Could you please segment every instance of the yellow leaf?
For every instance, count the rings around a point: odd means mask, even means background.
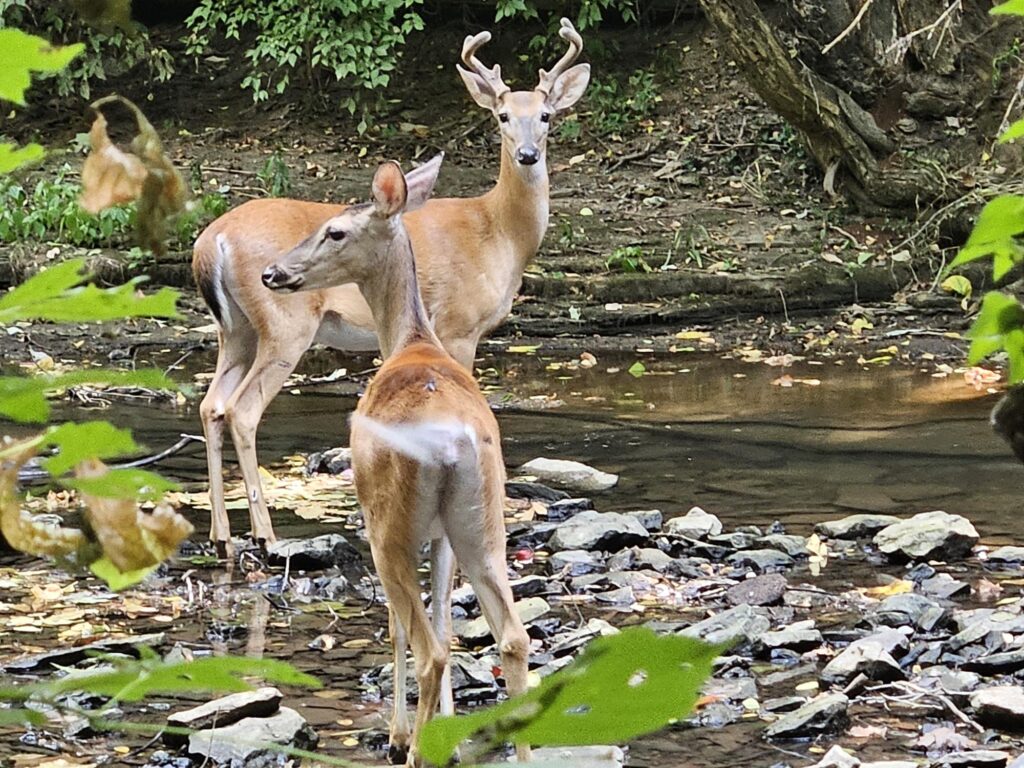
[[[865,596],[875,598],[884,598],[896,595],[913,592],[914,586],[913,582],[906,580],[896,580],[888,584],[876,587],[861,590]]]
[[[965,277],[961,275],[952,275],[944,280],[940,285],[943,290],[949,293],[953,293],[967,299],[972,295],[973,287],[970,281]]]
[[[506,352],[516,354],[532,354],[542,345],[538,344],[536,345],[528,345],[510,346],[506,348]]]

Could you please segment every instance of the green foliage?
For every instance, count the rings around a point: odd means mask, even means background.
[[[695,639],[678,636],[658,636],[647,628],[630,628],[617,635],[595,639],[571,665],[544,680],[539,687],[502,704],[466,716],[434,718],[423,731],[420,744],[423,756],[434,764],[445,765],[461,743],[473,737],[475,750],[484,750],[506,741],[520,741],[539,746],[620,743],[657,729],[689,712],[696,703],[701,687],[712,671],[712,661],[725,647],[710,645]]]
[[[617,12],[624,22],[635,22],[637,18],[637,0],[583,0],[570,5],[576,8],[575,21],[576,27],[581,31],[598,26],[608,11]],[[497,0],[495,4],[495,21],[517,18],[524,20],[539,19],[539,14],[536,4],[530,0]],[[564,13],[571,16],[573,11],[565,8]]]
[[[992,8],[989,12],[994,15],[1001,15],[1006,14],[1011,15],[1024,16],[1024,0],[1008,0],[1008,2],[1003,3]]]
[[[984,257],[993,257],[993,275],[996,280],[1001,279],[1013,266],[1024,258],[1024,250],[1016,238],[1024,233],[1024,197],[1012,195],[1002,195],[988,202],[983,209],[966,243],[950,265],[950,269]]]
[[[287,196],[291,189],[290,171],[280,152],[275,151],[266,161],[258,173],[258,177],[271,197],[282,197]]]
[[[593,112],[587,124],[602,135],[618,134],[630,129],[637,129],[640,123],[653,117],[657,103],[661,102],[653,73],[645,70],[637,70],[628,77],[626,84],[614,79],[593,81],[588,89],[587,102]]]
[[[97,30],[83,23],[61,3],[44,0],[0,0],[0,27],[16,27],[38,33],[51,40],[62,41],[85,41],[75,46],[82,53],[67,67],[55,72],[55,87],[58,97],[75,95],[85,99],[91,98],[91,83],[97,80],[105,80],[110,76],[144,64],[148,77],[159,82],[167,81],[173,73],[173,59],[166,49],[152,45],[145,31],[140,28]]]
[[[644,258],[642,249],[637,246],[622,246],[615,249],[606,261],[606,269],[610,271],[618,271],[630,273],[651,273],[653,269]]]
[[[968,363],[975,364],[992,353],[1004,350],[1008,355],[1010,366],[1009,376],[1011,383],[1024,382],[1024,308],[1016,298],[997,291],[991,291],[985,295],[978,315],[966,336],[972,341],[968,356]]]
[[[15,144],[8,142],[0,142],[0,175],[6,174],[20,167],[40,160],[45,154],[45,150],[41,145],[34,143],[19,148]]]
[[[200,0],[199,5],[186,21],[190,31],[186,47],[191,55],[199,55],[208,50],[215,39],[240,40],[243,35],[254,41],[244,53],[249,69],[241,85],[252,92],[254,101],[263,101],[288,89],[294,76],[310,73],[344,81],[365,94],[387,86],[395,69],[400,48],[409,34],[423,28],[422,19],[414,9],[423,0],[267,0],[258,4],[245,0]],[[360,102],[351,95],[342,104],[353,114]]]
[[[5,56],[0,65],[0,99],[5,99],[20,105],[25,105],[24,95],[31,83],[31,72],[54,73],[63,70],[84,48],[83,43],[64,47],[54,46],[42,38],[28,34],[18,29],[6,28],[0,30],[0,50],[4,50]]]

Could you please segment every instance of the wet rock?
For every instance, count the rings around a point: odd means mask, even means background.
[[[608,559],[608,567],[610,571],[638,570],[646,569],[661,573],[670,572],[676,564],[676,560],[660,550],[652,548],[638,548],[634,547],[617,553]]]
[[[491,637],[490,630],[484,617],[480,617],[467,622],[453,622],[453,632],[467,642],[479,643]],[[528,624],[550,612],[550,605],[541,597],[531,597],[514,603],[514,608],[524,624]]]
[[[806,540],[801,536],[782,534],[771,534],[761,538],[759,544],[764,548],[777,550],[783,552],[792,558],[808,557],[810,553],[806,545]]]
[[[915,564],[906,574],[906,579],[914,582],[918,584],[934,577],[937,573],[936,569],[924,562],[920,562]]]
[[[359,562],[361,558],[357,550],[340,534],[327,534],[309,539],[284,539],[268,546],[268,560],[275,565],[283,565],[289,561],[291,569],[300,570],[313,570],[344,566]]]
[[[521,481],[508,481],[505,486],[506,496],[510,498],[531,501],[536,500],[549,504],[569,498],[569,494],[564,491],[554,489],[540,483]]]
[[[971,694],[969,700],[976,717],[982,724],[1005,728],[1017,731],[1024,730],[1024,689],[1020,686],[997,686],[980,689]]]
[[[964,517],[940,511],[919,514],[884,528],[875,535],[873,542],[882,553],[893,559],[930,560],[957,560],[969,555],[979,536],[973,525]]]
[[[808,768],[856,768],[861,765],[860,759],[838,745],[834,745],[825,753],[819,761]]]
[[[76,647],[61,648],[56,650],[24,657],[4,664],[4,670],[11,673],[36,672],[74,665],[89,656],[111,654],[125,654],[138,657],[137,646],[157,647],[165,643],[165,633],[152,633],[132,637],[104,640]]]
[[[758,687],[756,681],[750,677],[738,677],[736,678],[713,678],[703,687],[703,694],[709,697],[734,702],[741,702],[747,699],[758,699]]]
[[[787,714],[769,726],[765,731],[765,738],[773,740],[790,739],[840,731],[844,728],[847,722],[847,709],[850,701],[846,695],[837,692],[821,694],[795,711]]]
[[[947,599],[969,595],[971,588],[969,583],[959,581],[945,573],[940,573],[919,583],[924,594],[943,599]]]
[[[549,545],[556,550],[578,550],[616,551],[622,548],[647,542],[649,535],[648,531],[634,518],[618,513],[601,513],[593,511],[588,511],[579,514],[560,525],[549,540]]]
[[[628,586],[625,586],[614,589],[597,593],[595,597],[598,603],[620,607],[627,607],[631,606],[636,602],[635,598],[635,594],[632,588]]]
[[[559,524],[550,522],[542,522],[538,523],[513,523],[507,527],[507,537],[516,546],[534,549],[545,545],[557,529]]]
[[[275,715],[263,718],[245,718],[231,725],[196,732],[189,736],[187,749],[189,754],[203,757],[217,764],[224,764],[236,761],[245,765],[251,765],[266,753],[275,754],[262,745],[269,742],[304,749],[313,749],[319,738],[297,711],[282,706]]]
[[[787,648],[796,651],[806,651],[821,645],[823,641],[821,632],[814,627],[814,621],[809,620],[798,622],[781,630],[765,632],[760,639],[761,644],[767,649]]]
[[[450,657],[452,687],[455,699],[462,703],[476,703],[494,700],[498,694],[499,686],[494,676],[493,659],[487,657],[479,658],[465,652],[455,652]],[[393,664],[390,662],[363,675],[363,682],[368,686],[378,688],[382,698],[393,697],[393,683],[394,679]],[[415,675],[409,674],[407,685],[408,695],[412,698],[417,698],[419,693]]]
[[[1001,768],[1006,765],[1010,756],[1005,752],[990,750],[975,750],[947,754],[941,757],[931,764],[937,768]]]
[[[882,601],[874,613],[874,621],[880,624],[897,627],[912,624],[928,632],[948,622],[950,612],[934,601],[922,595],[906,593],[889,597]]]
[[[348,594],[352,587],[348,579],[340,575],[328,578],[324,577],[314,580],[313,585],[317,595],[327,600],[339,600],[343,598]]]
[[[900,522],[900,518],[891,515],[879,514],[855,514],[837,520],[820,523],[815,526],[815,532],[828,538],[848,539],[867,538],[886,527]]]
[[[547,519],[552,522],[561,522],[581,512],[593,509],[593,505],[590,499],[586,498],[565,498],[553,502],[548,506],[547,513]]]
[[[764,574],[751,579],[745,580],[727,590],[725,596],[726,602],[734,606],[742,605],[759,606],[777,604],[787,590],[787,580],[780,574]]]
[[[750,533],[740,532],[732,532],[713,535],[709,535],[707,538],[708,543],[714,544],[734,550],[744,550],[753,547],[758,537]]]
[[[974,690],[982,679],[977,673],[951,669],[947,667],[936,665],[923,670],[920,676],[916,681],[918,685],[929,690],[934,689],[950,693],[964,693]]]
[[[591,640],[596,637],[618,634],[620,630],[603,619],[592,618],[581,628],[571,629],[556,637],[549,648],[549,652],[556,656],[570,654]]]
[[[679,634],[704,640],[709,643],[719,643],[738,638],[753,643],[764,633],[770,629],[771,623],[765,610],[747,605],[738,605],[681,630]]]
[[[276,687],[264,687],[253,691],[241,692],[218,698],[193,708],[171,714],[167,719],[169,725],[197,730],[229,726],[243,719],[269,717],[279,710],[283,695]],[[163,742],[178,747],[187,741],[187,737],[180,734],[163,733]]]
[[[776,549],[760,549],[756,550],[747,550],[735,553],[729,556],[726,561],[735,567],[744,568],[751,568],[760,573],[783,570],[793,566],[795,562],[792,557]]]
[[[577,491],[590,492],[606,490],[616,485],[618,481],[618,475],[603,472],[580,462],[558,459],[536,458],[521,466],[518,471],[521,474],[533,476],[542,482]]]
[[[766,712],[775,713],[783,713],[795,711],[805,704],[808,700],[804,697],[798,696],[788,696],[769,699],[762,702],[761,709]]]
[[[623,750],[616,746],[575,746],[573,747],[556,747],[536,748],[532,750],[532,760],[541,764],[555,764],[569,766],[576,768],[622,768],[625,757]],[[514,758],[510,761],[515,762]]]
[[[1024,547],[1020,546],[1002,546],[988,553],[987,562],[995,564],[1019,564],[1024,563]]]
[[[690,509],[686,515],[670,519],[665,526],[666,533],[694,539],[703,539],[708,536],[721,534],[723,527],[718,517],[705,511],[699,507],[695,506]]]
[[[591,552],[584,550],[562,550],[552,554],[548,561],[553,573],[559,573],[566,569],[569,576],[580,576],[604,570],[604,563],[603,559]]]
[[[515,598],[517,599],[539,595],[546,592],[549,584],[549,580],[542,576],[536,575],[532,575],[518,579],[512,580],[509,585]]]
[[[661,511],[656,510],[648,510],[632,511],[624,513],[628,516],[635,518],[644,528],[650,532],[657,532],[661,530],[663,523],[663,515]]]
[[[351,467],[351,450],[347,447],[338,447],[310,454],[307,458],[305,470],[308,475],[316,473],[338,474]]]
[[[1024,668],[1024,648],[1020,648],[1010,651],[990,654],[967,661],[961,667],[968,671],[975,671],[987,675],[1015,672]]]
[[[821,609],[830,607],[835,605],[836,601],[835,597],[828,592],[812,585],[803,584],[797,589],[785,592],[782,597],[783,604],[788,607],[804,609]]]
[[[849,646],[831,660],[823,669],[821,675],[822,679],[831,682],[844,683],[861,674],[869,679],[887,682],[904,679],[905,675],[898,663],[881,643],[870,642],[865,639]]]

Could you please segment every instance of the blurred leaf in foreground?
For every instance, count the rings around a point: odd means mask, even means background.
[[[24,94],[31,83],[31,72],[53,73],[62,70],[76,56],[84,50],[85,46],[81,43],[67,46],[55,46],[43,39],[14,28],[0,29],[0,51],[4,52],[0,60],[0,99],[5,99],[20,105],[25,105]]]

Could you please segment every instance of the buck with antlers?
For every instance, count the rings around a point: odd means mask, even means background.
[[[386,359],[352,416],[351,442],[356,488],[363,511],[373,559],[389,603],[390,629],[394,653],[394,713],[390,730],[392,760],[407,758],[407,765],[418,765],[418,734],[440,705],[443,714],[453,714],[448,663],[450,639],[450,606],[455,557],[475,590],[484,616],[498,645],[509,692],[514,695],[526,690],[529,639],[515,610],[506,570],[506,539],[503,512],[505,474],[497,422],[471,374],[445,350],[433,329],[419,291],[413,249],[399,214],[420,204],[428,197],[440,163],[436,160],[405,178],[396,163],[382,164],[373,179],[373,204],[352,207],[332,218],[262,274],[263,284],[275,291],[316,291],[355,280],[369,305]],[[432,541],[432,622],[420,595],[418,572],[420,546]],[[414,726],[410,732],[406,709],[406,648],[412,645],[419,696]],[[528,746],[518,746],[520,762],[529,758]]]
[[[230,429],[247,495],[253,536],[263,544],[275,539],[259,478],[255,439],[261,415],[314,341],[349,352],[377,349],[376,321],[354,284],[289,295],[272,294],[260,283],[261,272],[275,259],[345,208],[337,205],[279,199],[249,201],[217,219],[197,238],[192,266],[198,287],[217,321],[219,350],[215,373],[199,409],[206,438],[212,514],[211,537],[223,553],[230,549],[230,529],[224,501],[222,451],[225,423]],[[511,91],[501,78],[499,66],[484,68],[475,54],[491,37],[486,31],[465,40],[459,72],[475,102],[495,114],[503,140],[498,184],[479,198],[433,199],[405,221],[417,254],[417,267],[424,301],[438,338],[461,365],[471,370],[478,341],[508,315],[527,263],[535,256],[548,224],[549,191],[545,149],[551,117],[573,105],[582,95],[589,80],[589,64],[571,66],[582,50],[582,38],[565,18],[559,33],[570,45],[567,52],[549,73],[541,69],[538,85],[532,91]]]

